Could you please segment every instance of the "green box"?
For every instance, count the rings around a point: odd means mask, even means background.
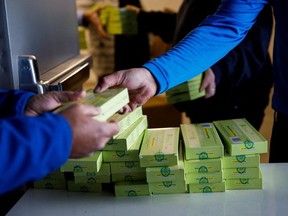
[[[203,193],[220,192],[225,192],[226,190],[226,186],[225,181],[221,181],[223,182],[210,183],[196,184],[188,184],[188,192],[191,193]]]
[[[107,120],[110,121],[115,121],[119,124],[120,128],[120,132],[119,130],[118,134],[114,135],[113,138],[117,137],[120,134],[130,126],[143,115],[143,111],[141,106],[137,108],[134,111],[123,114],[120,114],[116,113]]]
[[[140,158],[140,167],[169,166],[178,165],[178,158],[179,136],[179,127],[172,127],[170,128],[164,128],[146,129],[145,132],[140,152],[139,156]]]
[[[223,178],[226,179],[244,178],[259,178],[260,174],[260,168],[258,167],[241,167],[237,168],[224,168],[223,171]]]
[[[187,191],[187,186],[184,180],[181,181],[172,181],[154,182],[149,182],[148,184],[150,193],[155,195],[156,194],[169,194],[182,193],[186,193]]]
[[[97,172],[100,170],[102,163],[102,152],[100,151],[96,151],[92,156],[76,159],[68,159],[60,168],[61,172],[89,172],[93,171]]]
[[[146,181],[146,174],[145,170],[144,172],[142,171],[138,171],[140,172],[121,173],[112,173],[112,182],[124,182],[129,181],[127,182],[134,181]]]
[[[145,168],[141,167],[140,166],[140,162],[138,161],[127,161],[125,162],[117,162],[111,163],[111,173],[116,174],[121,174],[126,173],[124,174],[131,173],[136,173],[141,172],[145,173]]]
[[[224,155],[224,147],[214,125],[211,123],[201,123],[197,124],[180,124],[181,132],[184,142],[184,146],[185,156],[186,160],[201,159],[206,159],[219,158]]]
[[[268,142],[246,119],[242,118],[243,119],[235,119],[216,121],[212,122],[214,123],[225,146],[227,152],[232,156],[238,155],[262,153],[266,153],[268,149]]]
[[[147,127],[148,125],[147,117],[148,116],[144,115],[137,120],[128,128],[125,130],[115,138],[110,140],[104,148],[103,150],[105,151],[114,150],[114,151],[119,150],[130,150],[131,147],[136,141],[142,133]]]
[[[68,180],[67,183],[67,190],[73,192],[93,192],[98,193],[102,192],[102,184],[100,183],[77,183],[77,184],[73,181],[72,180]]]
[[[135,143],[131,146],[129,150],[118,150],[114,151],[110,150],[111,151],[105,150],[102,151],[103,157],[103,161],[106,162],[116,162],[135,161],[139,161],[139,156],[140,146],[141,146],[144,134],[144,130],[139,137],[137,139]]]
[[[147,167],[146,170],[146,174],[147,182],[154,182],[173,181],[185,181],[184,166],[183,161],[179,160],[179,164],[177,165],[172,166],[152,167]]]
[[[105,121],[109,118],[114,114],[118,112],[122,107],[129,103],[129,96],[127,88],[117,88],[113,89],[107,89],[106,91],[99,93],[94,93],[92,88],[86,91],[87,93],[85,97],[79,101],[68,102],[64,104],[54,111],[56,113],[60,112],[65,109],[76,103],[89,104],[93,105],[100,108],[102,112],[98,115],[93,117],[93,119],[95,119],[99,121]]]
[[[216,159],[193,160],[184,160],[185,173],[192,172],[200,173],[213,172],[218,172],[222,171],[222,163],[221,158],[214,158]]]
[[[33,182],[33,187],[39,189],[55,189],[66,190],[67,188],[66,180],[64,179],[43,179]]]
[[[115,189],[115,196],[117,197],[121,197],[140,196],[149,196],[150,194],[148,184],[144,181],[135,181],[131,182],[116,182],[114,187]]]
[[[263,187],[263,182],[261,170],[260,171],[260,177],[258,178],[246,178],[230,179],[226,179],[226,189],[229,190],[240,190],[257,189],[262,189]]]
[[[258,154],[251,154],[243,155],[229,156],[226,153],[222,159],[223,168],[230,168],[249,167],[255,167],[259,168],[260,162],[260,155]]]
[[[109,183],[111,182],[111,178],[110,163],[102,163],[102,165],[99,171],[100,172],[78,172],[74,173],[74,179],[75,183]]]
[[[186,183],[188,184],[195,183],[200,184],[213,183],[222,182],[223,180],[223,175],[222,170],[221,172],[196,173],[189,172],[191,173],[185,173]]]

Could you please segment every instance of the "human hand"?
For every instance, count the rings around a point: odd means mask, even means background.
[[[25,110],[25,114],[29,116],[35,116],[41,114],[41,113],[51,111],[60,106],[62,103],[70,101],[74,101],[78,100],[82,98],[86,95],[86,91],[77,92],[67,91],[61,92],[57,91],[53,91],[43,94],[39,94],[32,97],[28,102]]]
[[[91,155],[94,151],[100,150],[104,148],[106,143],[110,140],[112,136],[116,135],[120,129],[118,123],[114,122],[103,122],[92,119],[92,116],[98,115],[100,112],[100,110],[92,105],[82,104],[76,104],[58,113],[64,116],[69,123],[72,129],[73,137],[72,149],[70,154],[70,158],[76,158],[85,157]]]
[[[200,91],[206,90],[206,93],[205,98],[209,98],[215,95],[216,91],[216,88],[215,75],[211,68],[208,68],[204,73],[204,78],[201,84]]]
[[[127,5],[123,8],[134,11],[137,15],[139,13],[141,9],[139,7],[132,5],[127,4],[129,5]]]
[[[94,26],[97,32],[102,39],[110,39],[110,38],[103,25],[102,26],[101,20],[99,16],[100,11],[106,6],[101,6],[103,7],[97,7],[96,9],[92,10],[88,10],[83,13],[83,17],[86,21]]]
[[[128,89],[130,102],[119,111],[119,113],[124,113],[132,111],[136,108],[143,105],[145,103],[153,96],[157,93],[157,85],[156,81],[152,75],[147,69],[143,68],[133,68],[131,69],[118,71],[100,78],[98,83],[94,90],[96,92],[102,92],[109,88],[114,87],[124,87]]]

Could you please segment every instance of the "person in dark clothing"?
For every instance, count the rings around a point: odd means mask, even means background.
[[[268,51],[273,24],[272,10],[270,6],[266,6],[259,15],[256,22],[244,40],[224,57],[210,68],[215,76],[215,80],[216,90],[215,95],[209,98],[202,98],[191,101],[182,102],[173,105],[181,112],[186,112],[192,123],[211,122],[215,120],[219,120],[237,118],[245,118],[259,131],[265,114],[264,111],[269,102],[269,95],[273,84],[272,65]],[[215,12],[220,3],[220,0],[195,0],[191,1],[183,1],[178,14],[166,14],[162,12],[148,12],[140,11],[138,17],[141,28],[160,36],[164,42],[175,44],[181,40],[193,29],[210,14]]]

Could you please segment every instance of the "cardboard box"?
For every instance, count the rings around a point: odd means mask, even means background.
[[[221,172],[222,170],[222,162],[221,158],[214,158],[216,159],[193,160],[184,160],[185,173],[192,172],[197,173],[216,172]]]
[[[161,182],[152,182],[148,183],[150,193],[155,195],[156,194],[169,194],[182,193],[186,193],[187,189],[187,187],[185,181],[165,181]]]
[[[222,182],[223,180],[223,175],[222,170],[221,172],[196,173],[189,172],[191,173],[185,173],[186,183],[189,184],[200,184],[213,183]]]
[[[178,158],[179,136],[179,127],[172,127],[170,128],[145,129],[145,132],[139,156],[140,158],[140,166],[143,167],[168,166],[178,165]]]
[[[149,196],[150,194],[149,190],[148,185],[145,181],[136,181],[132,182],[116,182],[114,188],[115,186],[115,196],[118,197],[143,196]]]
[[[181,132],[184,142],[184,148],[185,156],[186,160],[203,159],[221,158],[224,154],[224,147],[215,127],[212,123],[201,123],[197,124],[180,124]]]
[[[111,173],[116,174],[121,174],[126,173],[124,174],[132,173],[136,173],[141,172],[145,173],[146,172],[145,168],[141,167],[140,166],[140,162],[138,161],[128,161],[124,162],[117,162],[111,163]]]
[[[225,146],[226,151],[232,156],[238,155],[251,154],[255,154],[266,153],[268,149],[268,143],[266,139],[245,119],[228,119],[230,120],[213,121]]]
[[[226,179],[246,178],[259,178],[260,176],[260,168],[258,167],[241,167],[237,168],[224,168],[223,171],[223,178]]]
[[[225,192],[226,190],[226,186],[225,181],[221,181],[223,182],[210,183],[196,184],[188,184],[188,189],[189,193],[203,193],[220,192]]]
[[[261,170],[260,169],[260,174],[259,178],[246,178],[230,179],[226,179],[226,189],[229,190],[240,190],[257,189],[262,189],[263,187],[263,182]]]
[[[225,154],[223,158],[222,159],[223,168],[230,168],[249,167],[255,167],[259,168],[260,162],[260,155],[258,154],[254,154],[240,155],[232,156]]]

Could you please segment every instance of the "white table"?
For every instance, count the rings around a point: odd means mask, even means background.
[[[98,215],[105,216],[123,215],[128,216],[155,216],[159,215],[167,216],[171,215],[176,216],[191,215],[232,216],[236,215],[245,216],[278,216],[288,215],[288,163],[280,164],[261,164],[261,168],[263,176],[263,190],[237,190],[215,193],[174,194],[132,197],[116,197],[112,194],[106,193],[91,193],[71,192],[58,190],[32,189],[26,192],[23,196],[9,212],[7,216],[43,216],[47,215],[60,216],[75,216],[79,215],[92,216]]]

